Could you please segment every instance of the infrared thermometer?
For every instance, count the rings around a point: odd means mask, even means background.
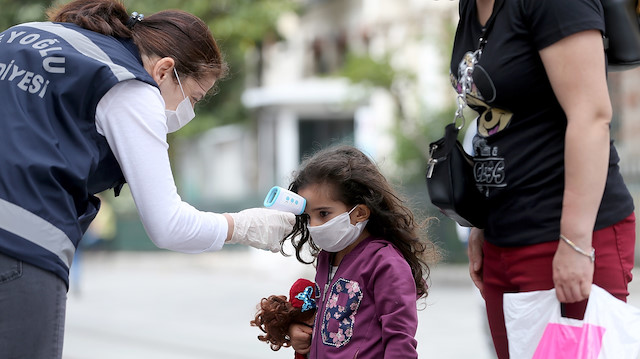
[[[264,201],[264,207],[273,209],[292,213],[296,215],[299,215],[303,213],[306,205],[306,200],[301,196],[284,188],[275,185],[268,193]]]

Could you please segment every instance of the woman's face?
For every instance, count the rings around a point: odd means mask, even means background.
[[[176,110],[179,103],[183,101],[185,97],[189,98],[193,107],[198,101],[202,100],[215,84],[217,78],[213,75],[206,75],[197,81],[195,78],[182,76],[178,73],[179,81],[174,70],[175,60],[169,57],[159,58],[151,58],[143,56],[144,67],[158,85],[162,96],[165,102],[165,106],[167,110]]]
[[[192,106],[195,106],[196,103],[204,98],[208,92],[215,84],[216,78],[212,75],[203,77],[205,78],[198,80],[191,77],[179,77],[180,83],[176,78],[175,73],[174,75],[161,83],[159,83],[160,90],[167,110],[175,110],[179,103],[183,101],[185,97],[189,98]],[[180,84],[182,85],[182,89],[180,88]]]
[[[343,213],[347,212],[352,208],[347,208],[347,205],[342,202],[333,199],[331,195],[332,188],[326,184],[310,184],[298,190],[298,194],[306,199],[305,213],[309,216],[309,226],[319,226],[327,222],[333,218]],[[355,224],[353,220],[351,220],[352,224]]]

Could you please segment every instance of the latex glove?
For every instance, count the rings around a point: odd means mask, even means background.
[[[234,243],[248,245],[260,249],[265,249],[274,252],[280,251],[280,242],[284,236],[292,231],[296,221],[295,215],[291,213],[271,209],[261,208],[249,208],[236,213],[229,213],[234,222],[234,228],[231,239],[226,243]]]

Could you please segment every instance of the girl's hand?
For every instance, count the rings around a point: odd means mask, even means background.
[[[303,324],[291,324],[289,327],[289,334],[291,345],[296,352],[301,354],[305,354],[309,353],[311,344],[311,339],[313,328],[307,326]]]
[[[565,303],[571,303],[581,301],[588,298],[593,280],[594,267],[589,258],[577,252],[561,239],[553,260],[553,279],[557,297],[560,302]]]
[[[484,298],[483,289],[483,251],[482,249],[484,241],[484,230],[473,227],[470,232],[468,243],[467,252],[469,259],[469,268],[470,276],[475,285],[483,296]]]

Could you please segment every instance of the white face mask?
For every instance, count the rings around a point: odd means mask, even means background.
[[[176,70],[174,66],[174,71],[184,98],[184,100],[179,103],[175,111],[171,110],[165,110],[167,121],[168,132],[171,133],[176,131],[183,127],[187,124],[195,117],[195,113],[190,100],[185,94]]]
[[[356,241],[364,229],[368,220],[356,223],[356,225],[351,224],[349,215],[357,206],[347,212],[345,212],[333,218],[327,222],[319,226],[309,226],[308,229],[314,243],[320,248],[328,252],[338,252],[344,249]]]

